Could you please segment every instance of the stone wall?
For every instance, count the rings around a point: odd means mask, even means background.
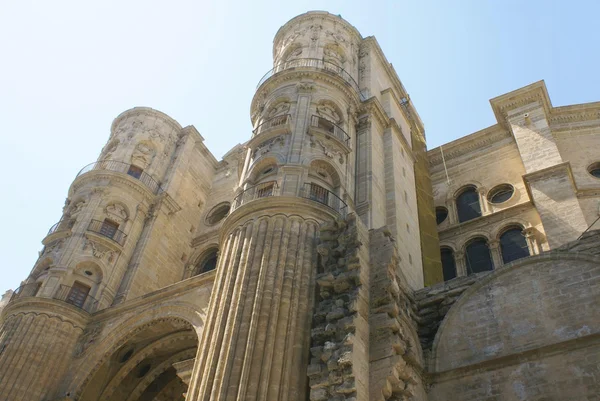
[[[317,296],[313,320],[311,352],[311,362],[308,369],[311,390],[310,401],[340,400],[368,400],[368,363],[369,337],[368,316],[369,270],[366,252],[368,241],[366,232],[354,215],[350,215],[346,221],[338,221],[324,224],[320,230],[321,243],[318,247],[318,251],[321,256],[320,271],[317,277]]]

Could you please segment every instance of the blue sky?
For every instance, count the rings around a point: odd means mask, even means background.
[[[340,15],[358,28],[364,37],[374,35],[403,82],[425,124],[430,149],[496,123],[488,100],[544,78],[554,106],[600,101],[600,32],[597,28],[600,2],[596,1],[389,1],[138,1],[0,1],[0,146],[3,151],[0,166],[3,175],[0,241],[0,292],[17,287],[30,271],[47,230],[59,219],[69,186],[80,168],[96,159],[108,136],[112,120],[121,112],[135,106],[149,106],[169,114],[183,125],[195,125],[216,157],[250,137],[249,105],[257,82],[271,67],[272,39],[278,28],[295,15],[317,9]]]

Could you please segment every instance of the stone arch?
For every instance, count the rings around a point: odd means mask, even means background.
[[[194,258],[194,262],[191,268],[191,277],[196,275],[201,274],[214,269],[207,270],[205,271],[201,271],[202,267],[202,264],[206,262],[208,258],[212,258],[214,254],[217,258],[216,260],[218,264],[219,247],[218,243],[212,243],[203,247],[201,251],[199,252],[197,257]],[[215,266],[216,269],[216,263]]]
[[[298,41],[288,44],[286,49],[283,51],[282,56],[280,60],[281,63],[285,63],[297,59],[302,58],[304,50],[304,45]]]
[[[464,252],[469,244],[470,243],[475,240],[479,238],[483,239],[488,243],[491,241],[492,237],[489,232],[488,232],[484,230],[475,230],[470,233],[470,234],[468,238],[460,243],[460,245],[456,245],[455,250],[454,248],[455,251]]]
[[[502,234],[509,229],[516,227],[520,228],[522,230],[531,227],[530,223],[522,219],[518,218],[511,218],[505,221],[504,221],[493,230],[490,238],[494,240],[499,240]]]
[[[269,153],[259,158],[257,162],[252,165],[245,181],[249,183],[253,184],[257,183],[260,179],[264,170],[272,166],[276,171],[281,163],[280,157],[278,157],[278,154]]]
[[[330,99],[321,99],[316,103],[315,109],[317,116],[321,117],[338,125],[342,125],[344,121],[344,113],[339,105],[334,101]]]
[[[98,161],[103,160],[112,160],[112,157],[114,153],[117,149],[119,144],[120,144],[120,140],[118,138],[114,138],[110,140],[109,140],[102,150],[99,158]]]
[[[517,354],[589,335],[600,333],[600,310],[597,306],[597,287],[592,280],[585,280],[586,274],[593,276],[600,271],[600,257],[571,253],[549,253],[526,258],[497,269],[480,279],[463,293],[444,318],[434,339],[429,371],[435,373],[461,368],[491,360]],[[582,278],[581,285],[572,285],[574,280],[560,277]],[[563,297],[551,296],[559,291]],[[487,333],[484,337],[476,333]],[[563,367],[557,364],[558,371]]]
[[[51,256],[44,256],[46,257],[41,257],[39,261],[35,264],[33,269],[29,276],[28,282],[35,282],[40,276],[44,275],[49,268],[51,268],[54,262]]]
[[[262,122],[272,118],[284,115],[290,113],[291,106],[291,102],[289,97],[285,96],[281,96],[274,99],[268,103],[265,107],[265,113],[264,111]]]
[[[347,60],[347,56],[345,51],[341,46],[336,43],[330,43],[325,45],[323,49],[323,60],[328,63],[331,63],[338,66],[343,68]]]
[[[87,280],[95,284],[100,284],[103,280],[104,276],[103,272],[103,268],[98,261],[91,258],[86,258],[79,260],[73,271],[73,275],[79,275],[83,277]]]
[[[97,335],[101,340],[97,338],[88,339],[89,348],[83,351],[81,361],[72,372],[76,372],[65,389],[73,398],[78,399],[84,391],[86,386],[100,368],[106,362],[131,339],[141,332],[161,322],[172,321],[184,325],[190,325],[200,340],[204,324],[203,317],[199,314],[196,306],[183,302],[172,302],[157,308],[150,306],[134,314],[134,316],[120,322],[113,327],[101,327]]]
[[[314,158],[308,163],[309,169],[308,173],[309,179],[316,178],[317,180],[328,184],[330,190],[334,191],[341,186],[341,175],[338,170],[333,164],[326,160],[319,158]]]

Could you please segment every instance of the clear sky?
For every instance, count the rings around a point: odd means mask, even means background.
[[[184,126],[195,125],[217,158],[250,137],[249,106],[258,80],[272,67],[272,39],[278,28],[295,15],[311,10],[323,10],[340,15],[359,29],[363,37],[374,35],[408,91],[425,124],[429,149],[495,124],[488,100],[544,78],[554,106],[600,101],[600,1],[576,1],[459,0],[451,1],[280,1],[177,1],[60,1],[0,0],[0,137],[2,182],[0,244],[0,292],[17,287],[33,266],[47,230],[59,219],[70,184],[80,168],[96,159],[108,136],[112,120],[121,112],[135,106],[147,106],[165,112]]]

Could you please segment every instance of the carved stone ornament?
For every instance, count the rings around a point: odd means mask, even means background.
[[[102,152],[103,153],[102,158],[104,160],[109,160],[112,158],[113,154],[117,148],[118,144],[119,144],[119,140],[114,140],[109,143],[105,147]]]
[[[270,139],[258,145],[255,150],[253,156],[255,160],[264,154],[265,154],[276,148],[282,148],[285,144],[285,138],[283,134],[278,136]]]
[[[117,203],[113,203],[108,205],[105,209],[105,212],[110,219],[119,223],[123,223],[129,217],[125,209],[122,205]]]
[[[69,213],[70,216],[74,217],[78,215],[83,209],[86,203],[85,201],[80,201],[75,204],[74,204]]]
[[[302,47],[297,47],[288,54],[285,61],[291,61],[298,58],[302,55],[303,51]]]
[[[332,31],[328,30],[327,32],[326,30],[326,36],[332,39],[337,43],[339,44],[340,43],[346,44],[347,42],[346,38],[340,32],[334,31],[336,32]]]
[[[43,254],[45,255],[58,252],[62,247],[64,241],[63,239],[59,239],[59,240],[53,242],[46,246],[45,246]]]
[[[133,153],[132,158],[132,162],[137,165],[144,168],[148,166],[151,162],[154,157],[155,153],[154,149],[150,146],[144,143],[139,143],[136,147]]]
[[[314,90],[314,86],[312,83],[306,82],[300,82],[296,84],[296,89],[298,93],[308,93],[313,91]]]
[[[95,343],[103,328],[103,324],[96,324],[86,328],[80,336],[77,344],[74,351],[74,357],[78,358],[79,357],[84,354],[87,349]]]
[[[310,38],[312,42],[316,42],[319,38],[320,33],[322,29],[322,26],[320,25],[311,25],[309,29],[310,29],[311,35],[310,33]]]
[[[340,115],[337,111],[335,107],[331,102],[326,101],[319,104],[316,109],[318,115],[324,118],[337,124],[340,124],[342,120]]]
[[[114,259],[114,252],[111,250],[99,244],[98,244],[91,240],[86,238],[84,242],[83,250],[87,250],[90,249],[93,256],[99,259],[106,259],[110,264]]]
[[[313,137],[313,135],[308,135],[310,142],[310,146],[314,148],[318,145],[322,149],[325,156],[332,159],[338,156],[338,160],[340,164],[344,163],[343,153],[336,149],[332,148],[328,146],[322,141]]]
[[[272,118],[277,116],[286,114],[289,112],[290,108],[290,103],[286,101],[282,101],[271,107],[270,108],[267,114],[267,118]]]
[[[339,51],[332,47],[325,47],[323,50],[324,57],[324,61],[329,62],[330,62],[339,66],[343,65],[345,61],[345,57]]]

